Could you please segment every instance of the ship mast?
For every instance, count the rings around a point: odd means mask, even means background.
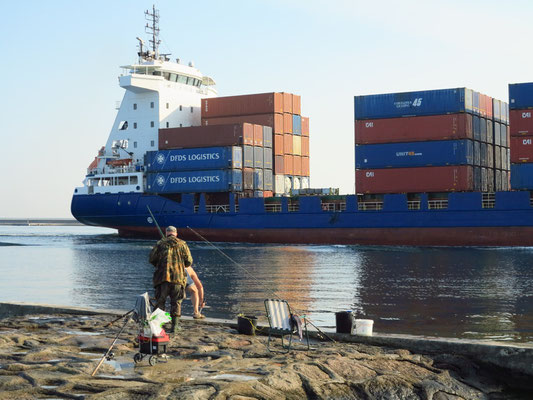
[[[151,22],[151,26],[147,21],[145,28],[145,32],[151,35],[152,37],[149,41],[152,47],[153,55],[153,59],[158,59],[159,55],[158,48],[161,41],[159,39],[159,10],[155,9],[155,4],[151,12],[150,10],[145,11],[145,19]]]

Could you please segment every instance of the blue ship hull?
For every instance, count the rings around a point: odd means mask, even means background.
[[[324,210],[319,196],[299,197],[297,211],[287,198],[282,198],[277,209],[269,209],[262,198],[240,199],[237,210],[231,198],[227,212],[208,212],[203,197],[195,208],[194,195],[183,195],[179,202],[162,196],[136,193],[116,194],[74,195],[71,207],[72,214],[84,224],[118,229],[120,235],[126,237],[159,237],[158,232],[148,210],[149,207],[160,226],[175,225],[179,230],[179,236],[187,240],[201,240],[199,235],[213,241],[269,243],[316,244],[412,245],[419,246],[533,246],[533,210],[530,204],[530,192],[496,192],[494,203],[483,205],[482,193],[449,193],[447,209],[429,209],[427,195],[421,196],[419,209],[409,209],[406,195],[399,194],[385,195],[381,210],[360,211],[356,195],[344,196],[343,207],[335,211]]]

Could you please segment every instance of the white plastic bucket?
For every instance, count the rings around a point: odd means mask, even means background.
[[[355,319],[355,328],[354,333],[355,335],[366,336],[372,336],[373,324],[374,320],[364,319]]]

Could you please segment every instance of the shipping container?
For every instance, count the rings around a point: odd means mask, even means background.
[[[302,175],[305,176],[310,176],[310,158],[308,157],[302,157]]]
[[[501,101],[502,112],[501,116],[502,118],[502,122],[506,124],[509,124],[509,114],[510,108],[508,103],[502,102]]]
[[[494,146],[490,144],[487,144],[487,167],[492,168],[494,168]]]
[[[284,156],[284,163],[285,175],[293,175],[293,155],[289,155],[287,154],[285,155]]]
[[[265,147],[264,149],[263,147],[263,168],[268,169],[272,169],[273,167],[273,156],[272,149],[270,148]]]
[[[510,172],[508,171],[502,171],[503,187],[504,190],[511,190],[510,176]]]
[[[275,195],[281,195],[285,194],[285,176],[281,174],[275,174],[274,177],[274,191]]]
[[[501,148],[500,146],[495,146],[494,149],[494,167],[498,169],[502,169],[502,165]]]
[[[309,177],[307,176],[302,176],[300,181],[300,185],[301,189],[309,189],[310,185]]]
[[[255,94],[234,96],[207,98],[201,100],[201,110],[202,118],[243,115],[283,113],[283,93],[263,93],[261,94]]]
[[[262,114],[246,115],[222,117],[202,118],[202,126],[220,125],[240,123],[248,123],[271,127],[273,129],[273,133],[279,134],[283,134],[283,114],[279,113],[271,114]]]
[[[495,177],[495,191],[502,191],[503,189],[502,182],[502,174],[501,170],[496,170],[494,171]]]
[[[417,142],[384,144],[362,145],[355,146],[355,164],[357,169],[394,168],[451,165],[472,165],[474,162],[474,150],[473,141],[469,140],[451,140],[447,141],[439,141]]]
[[[246,190],[253,190],[254,182],[254,169],[252,168],[243,168],[243,189]]]
[[[480,118],[480,140],[483,142],[488,142],[487,132],[486,121],[484,118]]]
[[[473,112],[472,101],[472,90],[464,88],[449,89],[396,93],[372,95],[360,96],[355,96],[355,119],[366,119],[389,118],[411,116],[434,115],[467,112]]]
[[[293,112],[293,95],[290,93],[283,92],[282,94],[283,96],[283,113],[288,113],[292,114]]]
[[[533,190],[533,163],[525,163],[521,164],[511,164],[511,189],[516,190]]]
[[[472,94],[472,111],[474,115],[480,115],[479,98],[479,92],[473,91]]]
[[[499,145],[497,146],[501,145],[501,141],[500,132],[501,128],[500,127],[500,123],[496,122],[494,122],[493,128],[494,144]]]
[[[440,140],[465,139],[473,139],[472,114],[457,114],[396,118],[364,120],[355,120],[355,144],[371,144],[401,142]]]
[[[278,175],[281,175],[285,173],[284,160],[284,156],[282,155],[276,155],[274,161],[274,173]]]
[[[472,117],[473,131],[473,138],[476,140],[481,141],[481,132],[480,117],[478,116],[474,116]]]
[[[524,109],[520,110],[510,110],[510,135],[513,136],[529,135],[533,135],[533,120],[532,116],[533,114],[533,110],[526,110]]]
[[[242,170],[238,169],[225,169],[221,170],[191,171],[167,172],[147,173],[147,192],[152,193],[172,193],[223,192],[227,191],[234,192],[238,192],[242,190]]]
[[[481,143],[480,146],[480,153],[481,165],[482,167],[486,167],[488,166],[487,151],[487,144],[485,143]]]
[[[293,94],[292,97],[292,113],[295,114],[300,115],[301,113],[301,96]]]
[[[253,126],[254,146],[263,146],[263,126],[255,124]]]
[[[487,191],[490,192],[494,192],[495,187],[494,182],[495,178],[494,169],[488,168],[487,171],[487,178],[488,184]]]
[[[263,146],[265,147],[272,148],[273,144],[273,132],[272,127],[268,126],[264,126],[262,127],[263,131]]]
[[[263,190],[264,186],[263,185],[263,169],[261,168],[254,168],[253,172],[254,182],[253,187],[254,185],[254,190]]]
[[[474,154],[473,152],[474,157],[473,164],[476,166],[481,166],[481,146],[480,142],[475,141],[474,144]]]
[[[253,193],[253,197],[258,198],[263,198],[264,196],[264,192],[261,190],[255,190]]]
[[[253,156],[254,162],[253,164],[254,168],[263,168],[264,166],[264,148],[262,147],[254,147],[253,150],[254,155]]]
[[[302,115],[301,120],[301,126],[302,136],[304,136],[308,137],[309,135],[309,117],[303,117]]]
[[[284,137],[284,154],[293,154],[293,135],[291,134],[285,134]]]
[[[247,146],[243,146],[243,167],[252,168],[254,167],[254,148],[253,146],[249,146],[245,145]]]
[[[291,186],[291,190],[299,190],[301,187],[301,178],[296,176],[291,176],[290,178]]]
[[[510,170],[510,157],[508,157],[508,149],[504,147],[501,147],[502,155],[502,169],[505,170]]]
[[[494,121],[501,122],[501,101],[496,99],[493,99],[493,117]]]
[[[507,125],[503,124],[501,124],[500,127],[500,140],[501,146],[505,147],[509,147],[510,139],[509,132],[509,128]]]
[[[533,108],[533,81],[528,83],[523,83],[509,84],[509,108],[512,110]]]
[[[284,153],[284,135],[280,135],[276,134],[275,136],[274,134],[274,154],[277,155],[283,155]]]
[[[264,190],[266,191],[263,191],[263,197],[266,198],[273,197],[273,192],[272,190],[268,191]]]
[[[491,144],[494,144],[494,138],[493,125],[493,121],[489,119],[486,120],[487,138],[487,142]]]
[[[274,190],[273,181],[273,174],[272,170],[266,168],[263,172],[263,182],[264,190],[269,191],[270,191]]]
[[[533,136],[525,136],[521,137],[511,137],[511,163],[533,163]]]
[[[481,169],[481,178],[482,180],[481,185],[481,189],[483,192],[487,192],[488,190],[488,179],[487,168],[483,167]]]
[[[306,137],[302,136],[301,139],[301,150],[302,156],[306,156],[308,157],[310,153],[309,144],[309,137]]]
[[[284,113],[283,115],[283,119],[284,123],[283,126],[284,126],[283,130],[284,134],[292,134],[293,132],[292,122],[293,122],[292,114]]]
[[[302,174],[302,157],[298,155],[294,155],[293,158],[293,175],[297,176],[301,176]]]
[[[253,145],[253,124],[243,123],[238,124],[211,126],[200,126],[177,128],[159,129],[159,149],[162,150],[182,148],[236,146],[244,144],[249,145]]]
[[[293,135],[293,154],[301,156],[302,154],[302,138],[301,136]]]
[[[215,147],[184,149],[179,149],[155,151],[150,151],[145,154],[145,160],[144,164],[148,172],[169,171],[199,170],[220,169],[226,169],[224,168],[235,169],[242,168],[242,151],[241,147],[233,146],[231,147]]]
[[[476,166],[473,169],[474,191],[481,191],[482,186],[481,167]]]
[[[473,191],[473,167],[469,166],[446,166],[441,167],[400,168],[390,169],[360,170],[356,170],[356,193],[363,194],[407,193],[434,192]]]
[[[292,130],[294,135],[301,135],[301,116],[299,115],[294,115],[292,116],[293,120],[292,125]]]

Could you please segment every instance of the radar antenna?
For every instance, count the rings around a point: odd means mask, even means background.
[[[152,47],[153,55],[154,60],[159,58],[158,47],[161,41],[159,39],[159,10],[155,9],[155,4],[151,12],[150,10],[145,11],[145,18],[152,24],[146,23],[145,32],[151,35],[153,37],[149,41]]]

